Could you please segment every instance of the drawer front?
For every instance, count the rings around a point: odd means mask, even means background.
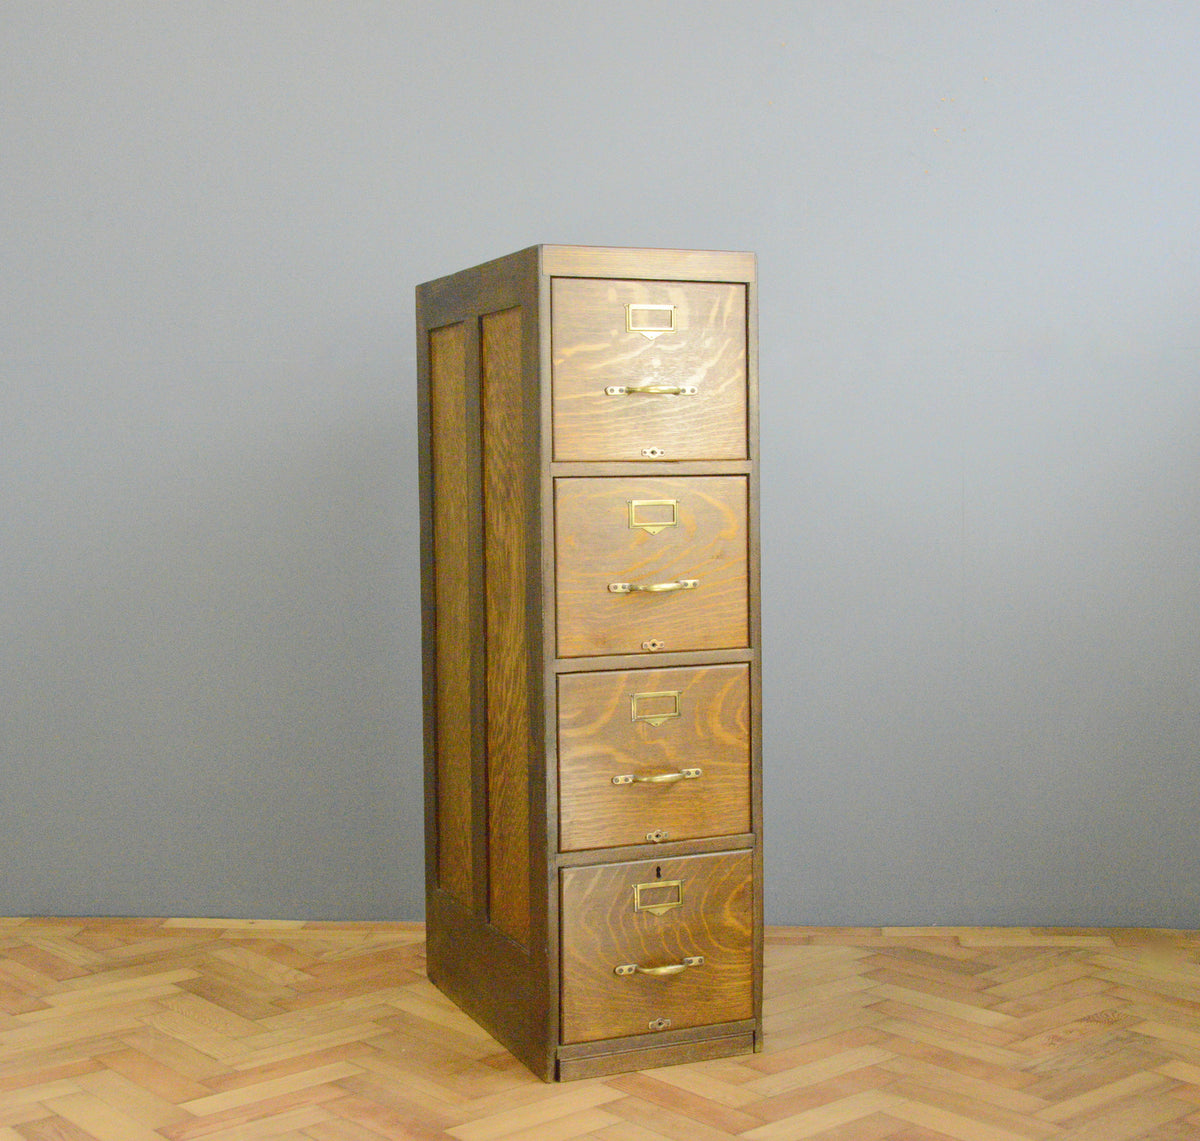
[[[552,327],[554,456],[556,460],[741,459],[747,457],[746,286],[721,283],[632,281],[555,278],[552,284]],[[640,387],[667,391],[629,391]]]
[[[753,911],[751,854],[745,851],[562,870],[562,1039],[567,1044],[753,1018]]]
[[[738,648],[748,645],[747,479],[742,476],[562,478],[556,481],[557,640],[560,657]]]
[[[558,684],[558,721],[560,849],[572,850],[745,833],[750,831],[749,747],[750,715],[749,667],[743,664],[661,670],[633,670],[561,675]]]

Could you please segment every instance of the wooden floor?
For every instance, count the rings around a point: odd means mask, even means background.
[[[769,928],[766,968],[767,1049],[758,1055],[553,1086],[534,1079],[440,995],[424,977],[421,925],[207,921],[0,919],[0,1141],[258,1141],[376,1141],[380,1138],[474,1141],[715,1141],[729,1137],[756,1141],[1011,1141],[1017,1139],[1200,1141],[1200,932],[1014,929],[859,929]]]

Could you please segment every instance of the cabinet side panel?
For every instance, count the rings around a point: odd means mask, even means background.
[[[482,316],[481,343],[483,385],[484,495],[487,640],[488,756],[488,836],[490,856],[490,919],[497,928],[522,944],[528,944],[530,931],[528,791],[531,739],[529,658],[527,643],[527,560],[530,514],[527,468],[531,454],[522,369],[522,309],[514,308]]]
[[[468,446],[466,341],[464,324],[460,323],[433,330],[429,335],[434,521],[436,636],[436,752],[438,881],[442,889],[469,906],[472,902],[471,667],[469,590],[469,458],[474,450]]]

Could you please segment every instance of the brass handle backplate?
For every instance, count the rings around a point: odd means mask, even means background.
[[[634,963],[622,964],[614,967],[614,973],[619,976],[627,976],[637,974],[647,975],[653,977],[665,977],[679,974],[691,967],[701,966],[704,962],[704,956],[687,956],[677,963],[654,967],[645,967]]]
[[[647,584],[635,584],[616,582],[608,584],[608,591],[615,594],[648,593],[664,593],[696,589],[699,585],[699,580],[683,579],[678,581]]]

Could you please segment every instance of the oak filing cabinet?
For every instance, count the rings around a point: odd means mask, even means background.
[[[762,922],[755,258],[752,254],[544,245],[418,286],[428,973],[433,982],[544,1080],[564,1080],[731,1055],[761,1048]]]

